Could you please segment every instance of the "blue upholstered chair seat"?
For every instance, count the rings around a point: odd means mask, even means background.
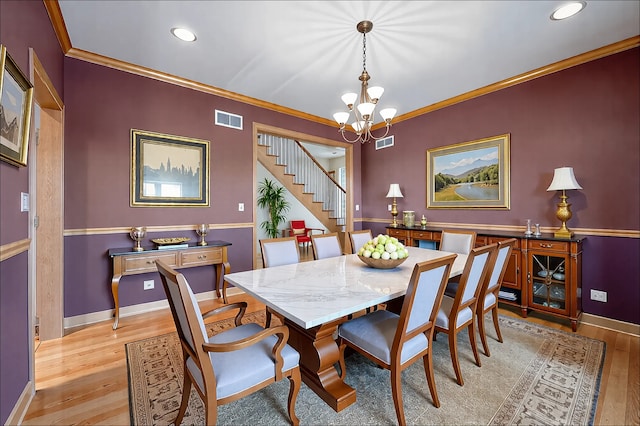
[[[451,310],[453,306],[454,299],[446,295],[443,298],[438,314],[436,318],[436,326],[445,329],[450,330],[451,328],[449,324],[449,317]],[[461,309],[457,316],[457,320],[456,328],[459,327],[472,319],[473,311],[468,307],[464,307],[466,308]]]
[[[494,305],[497,301],[497,300],[494,293],[487,293],[484,300],[484,307],[485,309],[489,307]]]
[[[388,364],[391,362],[391,357],[390,352],[397,329],[399,319],[398,315],[385,310],[379,310],[360,317],[356,318],[341,325],[339,329],[339,336],[359,347],[371,355]],[[402,364],[414,356],[428,347],[428,342],[427,337],[423,334],[419,334],[406,342],[403,346],[401,357]]]
[[[218,400],[233,395],[264,381],[274,378],[274,368],[275,362],[271,354],[271,350],[277,339],[274,335],[262,341],[243,349],[230,352],[224,352],[220,353],[214,352],[209,353],[216,377],[217,385],[216,393]],[[254,323],[250,323],[235,327],[215,335],[207,340],[211,343],[225,343],[240,340],[251,336],[263,330],[261,326]],[[299,364],[299,353],[286,344],[281,353],[284,361],[283,371],[293,368]],[[195,380],[196,385],[202,390],[204,385],[201,374],[193,359],[189,358],[186,363]]]

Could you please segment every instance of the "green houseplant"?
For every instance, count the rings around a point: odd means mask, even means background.
[[[285,213],[289,210],[290,206],[289,202],[285,200],[285,188],[278,185],[270,179],[265,178],[259,185],[258,190],[259,198],[258,196],[257,203],[259,207],[268,209],[269,219],[262,222],[260,226],[265,230],[270,238],[274,238],[278,237],[279,225],[286,221]]]

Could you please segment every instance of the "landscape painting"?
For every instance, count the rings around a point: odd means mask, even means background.
[[[510,209],[509,185],[510,181],[509,147],[510,143],[510,134],[503,134],[498,136],[427,150],[427,208],[473,208]]]
[[[132,129],[131,134],[132,151],[131,206],[209,206],[209,141],[162,134]]]
[[[0,45],[0,159],[14,165],[27,166],[29,130],[31,119],[31,113],[33,97],[33,87],[7,52],[5,46]]]

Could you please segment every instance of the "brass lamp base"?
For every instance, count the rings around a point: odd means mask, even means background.
[[[393,200],[391,213],[393,220],[391,224],[392,227],[397,227],[398,225],[397,218],[398,214],[396,198],[394,196]]]
[[[558,209],[556,213],[556,217],[562,222],[561,228],[554,232],[554,236],[557,238],[570,238],[575,234],[567,228],[566,223],[572,216],[572,213],[570,209],[571,204],[567,203],[566,201],[568,197],[566,195],[564,189],[560,197],[561,201],[557,205]]]

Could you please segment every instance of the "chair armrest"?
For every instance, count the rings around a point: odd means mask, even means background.
[[[308,236],[310,236],[314,233],[311,231],[320,231],[320,233],[324,234],[325,232],[325,230],[324,229],[316,228],[306,228],[305,230],[306,232],[304,233]]]
[[[238,302],[229,304],[215,308],[206,312],[202,313],[203,320],[207,318],[221,313],[230,310],[239,309],[239,311],[235,318],[235,325],[238,326],[242,325],[241,319],[245,313],[247,306],[248,306],[246,302]]]
[[[279,326],[267,328],[253,335],[240,340],[222,343],[203,343],[203,349],[207,352],[233,352],[253,345],[271,336],[278,336],[277,340],[272,348],[272,354],[276,363],[275,368],[276,380],[282,379],[282,369],[284,365],[284,361],[282,357],[281,352],[288,340],[289,334],[289,330],[287,326]]]

